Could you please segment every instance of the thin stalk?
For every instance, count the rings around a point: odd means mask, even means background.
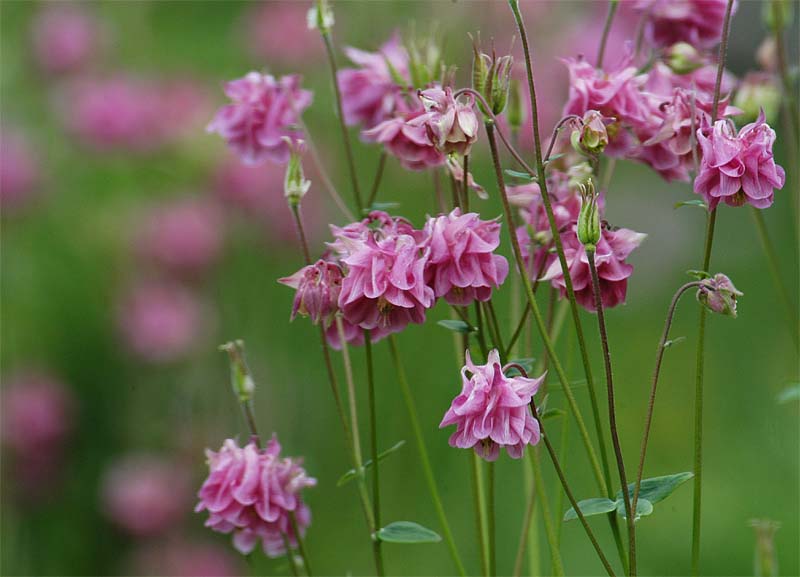
[[[694,474],[691,570],[693,576],[697,576],[699,571],[700,551],[702,483],[703,402],[705,348],[705,333],[707,313],[707,308],[701,305],[698,326],[698,339],[696,361],[694,432]],[[734,0],[728,0],[724,20],[718,59],[718,66],[712,108],[712,126],[716,121],[718,112],[722,79],[726,60],[729,37],[730,23]],[[709,270],[717,214],[716,209],[710,212],[707,222],[702,271]]]
[[[387,154],[385,150],[382,152],[380,157],[371,189],[366,205],[367,209],[372,206],[376,198],[382,180],[387,158]]]
[[[592,278],[592,283],[599,330],[603,353],[607,387],[609,423],[613,446],[617,463],[618,472],[625,506],[629,545],[629,575],[636,576],[635,532],[635,517],[631,508],[631,501],[627,483],[625,467],[616,424],[615,398],[613,380],[613,373],[604,310],[595,260],[595,251],[586,249]]]
[[[503,344],[500,332],[500,327],[492,301],[491,299],[484,304],[488,312],[488,319],[491,323],[492,326],[495,344],[501,354],[501,358],[505,358],[508,350]]]
[[[352,364],[349,352],[349,346],[347,341],[341,316],[337,315],[335,320],[341,346],[341,350],[347,386],[348,400],[351,430],[353,433],[353,450],[356,463],[356,471],[361,471],[363,464],[363,459],[361,451],[356,398]]]
[[[294,511],[290,511],[289,514],[290,524],[298,546],[298,550],[303,561],[306,573],[308,577],[312,577],[312,573],[303,538],[300,532],[295,513]]]
[[[434,210],[438,210],[438,212],[443,213],[447,212],[441,184],[441,171],[437,168],[432,171],[435,199],[435,206]]]
[[[484,356],[486,358],[489,350],[485,339],[483,317],[479,301],[475,301],[474,306],[475,311],[476,315],[477,335],[479,345]]]
[[[286,534],[282,532],[281,534],[286,552],[286,556],[292,572],[293,577],[299,577],[297,565],[295,561],[293,549],[292,549],[288,538]]]
[[[487,492],[488,514],[488,530],[489,558],[490,576],[495,577],[497,573],[496,528],[496,522],[495,501],[496,497],[495,484],[495,462],[488,462],[488,488]]]
[[[533,482],[530,482],[531,487],[528,495],[519,542],[516,554],[513,573],[514,577],[521,577],[525,551],[528,544],[531,527],[535,516],[536,492]]]
[[[354,221],[355,217],[346,205],[333,184],[326,170],[306,124],[301,119],[300,126],[304,134],[304,138],[317,170],[324,187],[336,205],[345,217],[350,221]]]
[[[465,212],[469,212],[469,188],[468,184],[469,180],[469,155],[465,154],[463,158],[463,177],[461,185],[462,187],[462,208]]]
[[[669,306],[662,336],[657,349],[656,360],[650,393],[638,468],[631,507],[635,511],[638,500],[649,435],[653,417],[657,386],[664,353],[667,347],[667,343],[671,326],[676,308],[680,297],[688,290],[701,284],[700,281],[692,281],[681,286],[675,293]]]
[[[388,339],[391,355],[396,371],[402,394],[408,411],[430,495],[434,505],[448,549],[460,575],[465,576],[466,572],[457,549],[436,483],[432,468],[419,421],[415,402],[405,374],[405,370],[401,362],[394,335],[390,335]]]
[[[598,69],[602,69],[607,42],[612,24],[619,5],[619,0],[610,0],[609,3],[607,14],[601,38],[598,52],[597,67]]]
[[[352,186],[354,199],[359,216],[363,210],[363,205],[359,188],[353,153],[351,145],[349,133],[344,118],[341,94],[337,80],[338,70],[331,38],[328,30],[322,29],[321,34],[325,47],[328,60],[332,75],[333,86],[337,108],[337,115],[339,122]]]
[[[566,460],[569,453],[568,441],[569,435],[569,420],[563,418],[562,423],[560,441],[559,445],[560,453],[559,459],[562,467],[566,467]],[[557,498],[555,510],[556,509],[557,518],[561,517],[563,509],[563,493],[559,493]],[[559,523],[556,530],[556,545],[560,548],[563,523]]]
[[[300,212],[300,205],[298,204],[290,203],[290,207],[295,221],[296,228],[299,238],[304,259],[307,265],[311,265],[311,259],[307,240]]]
[[[545,487],[539,456],[538,446],[530,452],[530,458],[533,468],[535,489],[542,507],[542,513],[547,541],[551,556],[552,566],[552,573],[557,576],[564,576],[564,570],[563,563],[557,543],[555,527],[553,522]]]
[[[365,330],[364,334],[369,406],[372,468],[373,492],[372,498],[374,523],[377,529],[381,528],[380,511],[380,491],[377,428],[377,422],[374,377],[374,369],[372,355],[372,347],[370,331]],[[377,566],[378,575],[384,575],[381,543],[381,539],[373,538],[373,548]]]
[[[473,493],[478,539],[478,543],[480,548],[481,564],[483,575],[488,577],[490,572],[489,558],[487,549],[488,547],[486,538],[485,515],[483,503],[483,491],[481,473],[481,460],[474,451],[470,451]]]
[[[235,366],[235,371],[245,379],[250,379],[252,383],[252,377],[244,355],[244,342],[239,340],[227,343],[221,346],[220,349],[228,354],[229,359],[232,369],[232,375]],[[258,432],[254,411],[252,397],[251,393],[244,395],[238,389],[234,382],[234,392],[240,402],[241,409],[251,435],[251,439],[260,447],[260,436]]]

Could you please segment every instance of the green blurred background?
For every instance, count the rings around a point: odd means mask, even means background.
[[[203,448],[218,448],[225,438],[247,434],[229,385],[227,361],[216,345],[232,338],[244,338],[257,384],[256,409],[261,430],[277,432],[288,455],[304,455],[306,470],[320,482],[306,494],[314,518],[306,541],[317,574],[369,574],[373,567],[353,484],[337,489],[336,480],[349,467],[313,327],[303,319],[288,323],[293,292],[275,282],[302,266],[294,237],[279,231],[290,217],[280,198],[282,173],[273,175],[274,210],[253,219],[224,205],[215,185],[220,164],[232,161],[222,142],[202,129],[216,106],[223,104],[222,83],[252,70],[301,73],[316,99],[304,118],[337,187],[349,201],[346,172],[333,113],[329,76],[318,37],[304,29],[305,3],[176,2],[102,2],[82,4],[105,28],[104,51],[87,74],[101,77],[121,73],[162,82],[174,77],[189,78],[202,112],[178,136],[150,151],[86,145],[67,128],[70,79],[42,72],[31,52],[31,25],[45,4],[4,1],[0,7],[2,125],[26,133],[42,174],[36,199],[21,209],[4,210],[2,225],[2,382],[32,367],[56,376],[73,394],[72,428],[58,473],[44,489],[28,496],[8,452],[2,460],[2,573],[7,575],[130,574],[138,551],[176,540],[196,542],[230,552],[229,537],[206,531],[189,495],[183,518],[163,535],[134,538],[110,522],[100,498],[103,475],[121,456],[133,453],[157,454],[191,474],[191,491],[197,490],[205,472]],[[798,403],[778,404],[777,395],[797,378],[798,361],[749,210],[721,207],[712,268],[727,273],[743,293],[737,319],[711,317],[708,333],[702,574],[753,575],[754,534],[748,520],[765,517],[782,523],[775,540],[781,575],[799,574]],[[630,259],[635,267],[626,305],[608,312],[608,322],[618,384],[618,413],[624,451],[631,470],[638,452],[655,349],[670,296],[700,264],[705,214],[693,207],[674,209],[675,202],[693,198],[689,184],[667,184],[645,166],[619,163],[608,198],[608,221],[650,235]],[[130,246],[142,227],[142,211],[175,198],[211,199],[223,216],[224,245],[211,270],[182,283],[203,303],[203,318],[186,353],[163,362],[146,362],[124,346],[118,324],[120,300],[130,286],[154,274]],[[441,303],[424,326],[412,326],[398,337],[449,518],[470,571],[478,573],[468,453],[450,448],[438,422],[460,387],[452,335],[434,322],[451,314]],[[479,30],[503,52],[515,31],[505,2],[352,2],[336,2],[335,42],[373,50],[395,30],[426,30],[436,21],[448,62],[458,63],[460,82],[467,82],[471,50],[467,33]],[[672,335],[687,337],[666,353],[645,477],[691,470],[696,306],[688,296],[678,309]],[[406,439],[408,444],[382,464],[384,520],[411,520],[437,528],[385,342],[375,346],[381,447]],[[566,90],[565,76],[554,59],[598,42],[588,30],[604,17],[604,2],[534,3],[526,8],[535,50],[549,72],[538,80],[556,115]],[[689,573],[692,490],[687,483],[638,525],[640,574],[681,575]],[[502,457],[498,463],[498,555],[501,574],[511,572],[526,498],[522,463]],[[797,229],[791,195],[797,193],[798,175],[790,173],[772,208],[764,213],[794,303],[798,294]],[[378,200],[399,202],[399,212],[420,226],[433,205],[431,174],[405,172],[390,159]],[[455,572],[444,545],[385,546],[387,567],[392,574],[441,575]],[[756,66],[753,55],[765,33],[758,2],[741,2],[733,26],[730,67],[737,76]],[[578,523],[564,524],[562,554],[568,574],[595,574],[602,571]],[[300,19],[298,48],[259,46],[252,27],[271,21],[279,8]],[[573,425],[565,468],[578,498],[598,496]],[[307,198],[317,251],[327,237],[325,223],[345,223],[316,181]],[[475,177],[492,195],[476,206],[486,219],[501,214],[484,143],[472,154]],[[244,562],[232,554],[231,566],[254,575],[287,572],[286,562],[255,554]],[[380,150],[356,141],[360,182],[371,183]],[[558,345],[575,382],[582,378],[570,336]],[[502,324],[509,326],[511,286],[506,284],[495,298]],[[596,376],[601,374],[599,345],[592,329],[587,331]],[[552,504],[560,492],[549,463],[543,463]],[[608,551],[614,551],[605,521],[591,521]],[[776,158],[787,167],[785,136],[779,126]],[[357,384],[363,385],[363,350],[354,350]],[[553,387],[549,406],[564,406],[563,395]],[[360,386],[362,425],[366,429],[366,391]],[[620,39],[634,35],[629,24],[618,22]],[[550,571],[542,530],[542,572]],[[528,356],[539,357],[540,341],[534,336]],[[588,417],[586,388],[576,388]],[[585,327],[594,327],[594,317],[584,313]],[[791,60],[797,65],[796,35]],[[171,565],[152,571],[170,574]]]

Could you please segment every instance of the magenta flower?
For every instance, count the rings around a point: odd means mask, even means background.
[[[246,164],[255,164],[267,159],[277,163],[288,162],[290,147],[286,140],[297,140],[302,136],[298,126],[301,113],[311,104],[312,94],[300,88],[300,77],[296,75],[286,76],[276,79],[272,76],[250,71],[245,77],[227,83],[225,91],[232,103],[222,107],[208,126],[206,131],[219,133]]]
[[[727,0],[639,0],[636,7],[643,11],[646,19],[645,36],[654,47],[667,47],[679,42],[685,42],[697,48],[710,48],[720,42]]]
[[[508,273],[508,262],[504,257],[494,253],[500,243],[500,222],[481,220],[477,213],[462,214],[457,207],[450,214],[428,219],[424,229],[430,253],[425,274],[427,284],[433,288],[435,298],[442,297],[449,303],[456,305],[467,305],[476,300],[485,301],[491,299],[492,290],[503,283]]]
[[[37,194],[41,180],[39,161],[27,139],[20,133],[3,128],[0,134],[0,207],[4,211],[17,210],[28,204]]]
[[[347,269],[339,299],[339,306],[346,320],[367,330],[382,328],[388,333],[399,332],[411,322],[421,324],[425,321],[425,310],[434,304],[434,291],[425,282],[425,270],[431,249],[421,250],[417,239],[407,234],[395,234],[390,236],[368,235],[364,240],[352,240],[350,254],[341,260]]]
[[[338,71],[337,80],[342,96],[342,105],[345,122],[350,126],[362,124],[365,129],[372,128],[391,117],[402,103],[402,92],[407,86],[398,86],[397,79],[393,77],[393,72],[408,85],[408,73],[409,59],[408,54],[400,42],[399,36],[395,35],[381,47],[378,52],[372,53],[349,47],[345,49],[346,56],[360,68],[346,68]]]
[[[308,477],[299,460],[280,456],[281,447],[274,435],[265,449],[259,449],[253,441],[241,449],[233,439],[227,439],[219,452],[206,451],[210,473],[197,494],[200,500],[195,509],[196,513],[207,509],[209,516],[205,525],[220,533],[233,533],[233,546],[243,554],[250,553],[260,540],[265,555],[276,558],[286,553],[284,535],[296,547],[297,539],[290,522],[290,514],[294,513],[302,536],[310,523],[310,511],[303,501],[300,494],[304,488],[316,486],[316,479]]]
[[[337,264],[319,259],[315,264],[306,266],[289,277],[281,278],[278,282],[296,289],[296,293],[292,308],[291,319],[294,320],[298,313],[304,316],[309,316],[314,324],[323,323],[326,327],[332,322],[333,316],[338,310],[338,300],[341,289],[343,276],[341,268]]]
[[[427,126],[428,114],[423,110],[416,110],[384,121],[372,128],[362,132],[363,138],[368,141],[382,143],[390,153],[398,158],[402,166],[410,170],[422,170],[444,164],[446,157],[437,147]]]
[[[259,2],[251,5],[245,14],[246,24],[246,40],[250,53],[260,61],[283,63],[293,68],[313,60],[321,56],[322,46],[314,31],[308,29],[306,17],[308,6],[299,2]]]
[[[39,66],[48,73],[61,73],[74,72],[84,67],[98,53],[104,32],[94,17],[81,7],[80,3],[58,3],[47,7],[37,14],[33,24],[32,35],[33,51]]]
[[[462,391],[453,401],[440,424],[440,428],[455,424],[458,428],[449,439],[450,446],[460,448],[473,448],[478,455],[489,461],[496,461],[501,448],[505,448],[510,457],[517,459],[522,457],[526,446],[538,444],[541,429],[529,410],[529,403],[544,379],[544,374],[536,380],[520,376],[508,378],[503,372],[498,351],[494,349],[489,352],[486,365],[476,365],[472,362],[469,350],[466,351],[466,365],[461,369]]]
[[[711,211],[722,201],[731,206],[739,206],[748,203],[757,208],[767,208],[773,203],[774,189],[781,189],[785,182],[785,173],[783,168],[775,163],[772,149],[776,136],[774,130],[767,125],[762,111],[757,121],[746,125],[736,134],[728,119],[718,120],[712,127],[707,123],[696,131],[702,154],[700,169],[694,183],[694,191],[703,196]]]
[[[479,124],[474,108],[474,99],[473,95],[467,95],[465,101],[457,101],[453,96],[452,89],[448,87],[442,88],[438,86],[420,91],[418,95],[427,113],[425,123],[433,141],[439,150],[447,154],[455,152],[461,155],[469,154],[471,146],[477,139]]]
[[[331,258],[341,259],[349,255],[354,248],[360,247],[359,243],[349,242],[354,240],[365,241],[369,238],[378,235],[381,239],[399,234],[411,236],[420,241],[422,237],[421,231],[415,230],[410,222],[401,217],[394,217],[384,211],[376,210],[370,212],[364,219],[341,227],[329,225],[332,234],[336,239],[328,244]]]
[[[142,537],[156,535],[176,525],[182,518],[190,495],[187,475],[181,469],[164,459],[147,455],[128,456],[113,464],[103,477],[102,498],[105,514],[116,525],[133,535]]]
[[[167,575],[175,577],[239,577],[246,573],[241,561],[228,550],[217,544],[198,541],[188,541],[181,537],[169,537],[145,542],[139,545],[134,553],[126,563],[125,574],[157,577]]]

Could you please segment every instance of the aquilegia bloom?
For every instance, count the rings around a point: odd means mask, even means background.
[[[323,322],[325,326],[329,325],[338,309],[338,300],[341,288],[343,273],[338,264],[319,259],[316,263],[304,267],[291,276],[279,279],[280,283],[296,289],[291,316],[292,321],[299,314],[303,316],[309,316],[314,324]]]
[[[372,128],[361,133],[364,140],[383,144],[388,152],[397,157],[403,167],[410,170],[422,170],[444,164],[446,157],[437,147],[427,126],[428,114],[422,108],[384,121]]]
[[[739,206],[748,203],[757,208],[768,208],[773,202],[775,189],[781,189],[785,182],[785,173],[783,168],[775,163],[772,149],[776,136],[774,130],[767,125],[762,111],[757,121],[746,125],[736,135],[728,119],[718,120],[712,127],[707,124],[696,131],[702,154],[699,172],[694,183],[694,191],[704,197],[710,209],[714,209],[721,200],[732,206]]]
[[[464,102],[458,101],[454,98],[451,87],[433,87],[419,92],[419,97],[426,110],[426,119],[425,124],[431,136],[432,140],[439,150],[445,153],[455,152],[462,155],[468,154],[472,145],[477,139],[479,124],[474,108],[474,97],[468,94]]]
[[[310,512],[299,494],[304,488],[316,486],[316,479],[308,477],[300,461],[280,456],[281,447],[274,435],[265,449],[259,449],[253,441],[240,448],[233,439],[227,439],[219,452],[206,450],[210,472],[198,493],[200,501],[195,508],[196,513],[207,509],[209,516],[205,525],[220,533],[233,533],[233,543],[236,549],[244,554],[251,552],[260,539],[264,554],[273,558],[286,554],[284,535],[293,547],[297,545],[297,538],[290,523],[290,515],[294,512],[301,535],[310,524]]]
[[[697,48],[709,48],[720,42],[727,0],[640,0],[636,7],[646,13],[645,34],[649,42],[656,47],[667,47],[677,42],[686,42]]]
[[[288,161],[290,148],[288,141],[297,140],[302,136],[298,126],[300,114],[310,105],[312,98],[311,92],[300,89],[300,77],[296,75],[284,76],[279,79],[252,71],[244,77],[227,83],[225,93],[233,102],[222,107],[208,126],[207,131],[217,133],[227,140],[230,147],[249,165],[268,159],[281,164]]]
[[[725,274],[719,273],[711,277],[702,280],[696,296],[699,301],[715,313],[731,316],[735,318],[737,315],[737,298],[744,294],[736,288],[728,277]]]
[[[494,349],[489,352],[486,365],[474,365],[468,350],[466,354],[466,364],[462,369],[462,391],[453,401],[440,424],[440,428],[455,424],[458,429],[450,436],[449,445],[459,448],[473,448],[477,454],[489,461],[496,461],[501,447],[505,448],[510,457],[517,459],[522,457],[526,445],[535,445],[540,439],[539,425],[530,412],[529,403],[544,379],[544,375],[536,379],[521,377],[507,377],[503,372],[498,351]]]

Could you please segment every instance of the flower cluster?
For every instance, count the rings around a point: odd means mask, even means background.
[[[310,524],[310,511],[303,501],[300,494],[304,488],[316,486],[316,479],[307,476],[299,460],[280,456],[281,447],[274,435],[265,448],[260,450],[254,441],[240,448],[233,439],[226,440],[219,452],[207,451],[209,474],[198,493],[199,501],[195,512],[206,510],[210,513],[205,525],[220,533],[233,533],[233,544],[244,555],[252,550],[260,540],[265,555],[277,557],[286,553],[284,538],[293,546],[297,546],[297,538],[290,517],[294,514],[301,536]]]

